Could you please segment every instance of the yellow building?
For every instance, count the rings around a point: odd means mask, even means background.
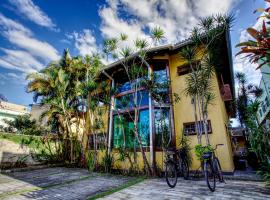
[[[179,147],[183,131],[189,140],[192,150],[193,163],[190,169],[195,170],[199,169],[200,163],[197,159],[194,152],[194,147],[197,143],[197,137],[195,133],[193,107],[191,103],[191,99],[183,94],[185,86],[185,79],[190,70],[183,60],[180,59],[179,52],[182,47],[190,44],[189,40],[172,45],[167,45],[153,48],[148,51],[149,57],[148,75],[153,74],[157,75],[158,81],[162,81],[163,79],[170,80],[170,86],[169,90],[180,95],[181,101],[172,105],[164,103],[162,106],[157,106],[149,94],[147,90],[141,89],[138,94],[141,98],[139,117],[139,131],[148,161],[152,166],[156,166],[161,169],[164,169],[164,153],[161,148],[161,134],[159,128],[159,119],[161,115],[166,118],[165,122],[169,129],[168,133],[168,137],[172,139],[172,146]],[[213,77],[213,85],[215,96],[214,104],[209,106],[208,131],[211,145],[225,144],[216,150],[221,164],[222,171],[230,173],[234,171],[232,148],[228,128],[229,118],[232,113],[231,106],[234,88],[233,72],[231,56],[229,33],[224,33],[217,53],[220,57],[218,69]],[[103,68],[102,73],[103,78],[111,80],[112,87],[116,88],[118,92],[111,100],[111,106],[106,116],[107,120],[106,126],[107,130],[108,145],[110,150],[121,146],[123,142],[122,135],[125,130],[125,146],[130,148],[137,147],[134,142],[134,136],[130,133],[133,127],[130,114],[128,114],[126,109],[121,110],[121,106],[119,106],[119,101],[124,98],[128,98],[134,92],[121,71],[123,68],[120,60],[109,65]],[[123,168],[128,167],[128,161],[116,163],[117,167]],[[143,168],[143,160],[139,152],[137,159],[139,163],[139,167]],[[132,104],[128,111],[132,113]],[[120,123],[124,121],[125,127]],[[203,136],[203,144],[205,144],[204,135]]]

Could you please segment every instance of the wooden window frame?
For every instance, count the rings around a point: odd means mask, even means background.
[[[193,132],[186,133],[185,130],[185,126],[189,125],[193,125],[194,124],[195,126],[195,121],[191,122],[187,122],[183,123],[183,131],[185,136],[189,136],[196,135],[196,132],[195,131]],[[212,134],[213,130],[212,132],[212,127],[211,120],[207,120],[209,128],[208,133],[208,134]],[[201,134],[206,134],[204,132]]]

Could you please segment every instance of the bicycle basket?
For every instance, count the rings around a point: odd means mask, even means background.
[[[202,158],[205,159],[210,159],[212,156],[212,152],[205,152],[204,154],[203,152]]]

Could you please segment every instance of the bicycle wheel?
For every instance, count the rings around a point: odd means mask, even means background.
[[[166,162],[166,166],[165,173],[166,181],[169,186],[170,187],[172,188],[176,186],[177,180],[177,170],[175,164],[172,162]]]
[[[181,173],[183,176],[186,181],[189,177],[189,168],[188,161],[185,159],[181,161]]]
[[[213,165],[216,173],[219,179],[219,182],[224,182],[223,174],[222,171],[220,163],[217,157],[216,156],[213,160]]]
[[[214,192],[215,191],[216,181],[215,176],[215,172],[212,165],[211,161],[205,161],[204,164],[204,169],[205,177],[207,185],[210,190],[210,191]]]

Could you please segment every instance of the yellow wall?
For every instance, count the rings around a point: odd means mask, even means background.
[[[232,172],[234,169],[231,144],[229,134],[226,129],[226,124],[228,124],[228,117],[226,112],[225,105],[223,101],[220,93],[216,75],[213,79],[213,84],[215,96],[215,99],[212,105],[209,106],[209,119],[211,120],[212,130],[212,134],[209,134],[210,142],[212,146],[222,143],[225,146],[219,146],[217,151],[217,155],[220,161],[222,169],[225,171]],[[185,87],[185,79],[186,75],[178,76],[177,71],[177,67],[182,65],[183,61],[178,58],[180,57],[176,55],[172,55],[169,60],[172,91],[174,93],[180,94],[181,98],[180,102],[174,105],[174,122],[175,126],[176,138],[176,145],[179,146],[183,128],[183,123],[188,122],[194,121],[193,107],[192,107],[190,98],[185,96],[183,92]],[[192,150],[192,154],[193,160],[192,169],[195,170],[199,168],[200,164],[196,157],[194,153],[194,148],[197,143],[197,139],[196,135],[192,136],[187,136],[190,142]],[[205,144],[205,138],[203,134],[203,144]]]
[[[212,105],[209,106],[209,119],[211,120],[212,132],[209,136],[211,145],[214,146],[217,144],[224,144],[224,146],[219,146],[216,152],[221,164],[222,170],[228,172],[234,172],[233,156],[229,133],[226,129],[226,125],[228,124],[228,116],[225,107],[225,105],[222,99],[219,88],[217,78],[215,75],[213,78],[213,86],[215,95],[215,99]],[[179,94],[181,98],[180,102],[176,103],[173,110],[174,112],[174,120],[176,139],[176,144],[178,148],[180,143],[183,127],[183,123],[190,122],[194,121],[193,107],[192,107],[190,98],[185,96],[183,92],[185,85],[185,79],[186,75],[178,76],[177,71],[177,67],[185,63],[181,60],[180,60],[178,55],[176,54],[171,56],[167,55],[155,57],[155,59],[169,59],[170,74],[171,80],[172,92]],[[199,169],[200,163],[197,159],[194,152],[194,148],[197,144],[197,138],[196,134],[191,136],[187,136],[189,140],[192,150],[192,165],[190,169],[195,170]],[[164,170],[164,159],[165,153],[160,151],[155,153],[156,157],[156,163],[159,169]],[[129,163],[127,160],[124,162],[116,161],[114,168],[122,168],[126,169],[129,168]],[[140,169],[143,169],[143,161],[140,153],[138,151],[137,155],[138,163]],[[150,156],[149,152],[146,152],[146,156],[150,164]],[[107,126],[108,115],[106,114],[104,117]],[[202,142],[205,144],[205,138],[203,134]],[[115,156],[115,160],[117,160],[117,153],[113,152]],[[103,154],[101,152],[100,156]]]

